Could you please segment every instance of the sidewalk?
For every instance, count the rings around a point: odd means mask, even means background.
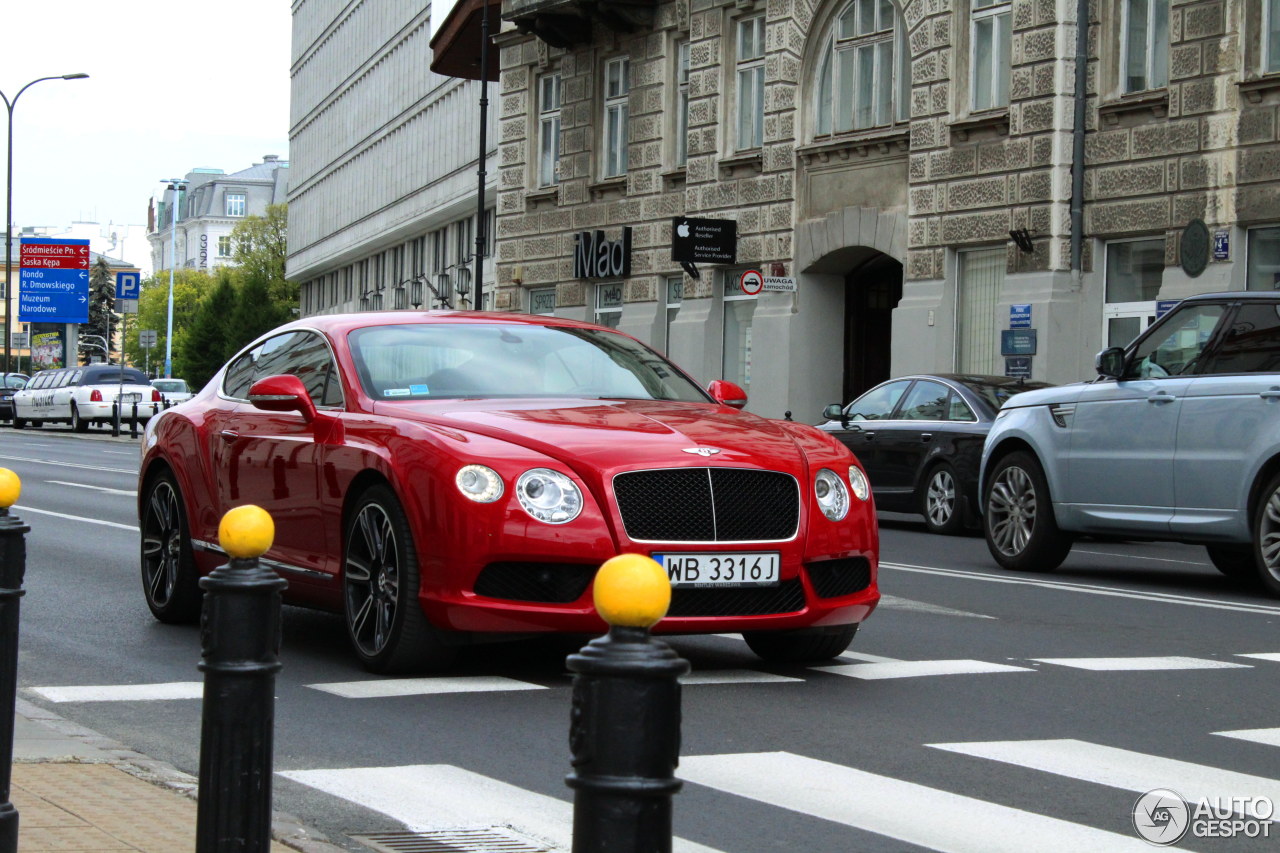
[[[10,800],[19,812],[19,849],[24,853],[114,851],[139,851],[143,853],[173,853],[195,849],[197,779],[168,764],[150,758],[19,698],[16,703],[14,747]],[[274,814],[272,853],[339,853],[342,849],[321,839],[289,816]]]

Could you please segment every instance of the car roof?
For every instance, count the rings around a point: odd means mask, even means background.
[[[452,310],[411,311],[359,312],[340,314],[316,315],[292,321],[271,331],[269,335],[296,329],[315,329],[334,337],[343,337],[349,332],[362,327],[413,323],[468,324],[509,324],[580,328],[600,328],[597,324],[552,316],[501,312],[462,311]]]
[[[1218,301],[1246,300],[1251,301],[1280,301],[1280,291],[1227,291],[1198,294],[1187,297],[1180,301],[1187,302]]]

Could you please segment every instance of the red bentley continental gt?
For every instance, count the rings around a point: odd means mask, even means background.
[[[219,520],[228,509],[251,502],[271,512],[277,533],[264,561],[288,580],[285,602],[343,613],[353,650],[367,669],[381,673],[445,667],[462,643],[550,632],[597,635],[607,628],[592,607],[592,576],[603,561],[623,551],[650,555],[665,567],[673,588],[670,610],[654,632],[674,634],[741,632],[752,651],[769,661],[816,661],[839,655],[877,604],[878,529],[866,475],[847,447],[815,427],[743,413],[745,393],[735,384],[716,380],[705,393],[687,374],[634,338],[606,328],[559,318],[462,312],[394,312],[310,317],[277,328],[236,355],[191,401],[153,417],[146,426],[139,489],[142,581],[147,604],[160,622],[194,622],[202,605],[198,578],[227,560],[216,544]]]

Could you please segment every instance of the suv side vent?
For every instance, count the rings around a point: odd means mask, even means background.
[[[1075,404],[1054,404],[1049,407],[1051,415],[1057,426],[1063,428],[1069,428],[1075,411]]]

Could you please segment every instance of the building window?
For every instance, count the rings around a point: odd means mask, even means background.
[[[226,258],[232,256],[232,238],[229,236],[222,236],[217,239],[218,253],[218,257]]]
[[[1266,73],[1280,72],[1280,0],[1266,0],[1263,11],[1264,17],[1263,33],[1265,38],[1263,68]]]
[[[963,373],[990,374],[1000,372],[997,368],[999,334],[997,327],[997,306],[1003,285],[1006,263],[1006,248],[999,248],[963,251],[958,254],[957,316],[956,340],[957,344],[956,370]]]
[[[677,166],[687,165],[688,149],[689,90],[691,46],[688,41],[681,41],[677,47],[677,54],[675,88],[676,93],[675,116],[675,154],[674,161]]]
[[[595,322],[600,325],[612,328],[617,328],[621,319],[623,304],[623,282],[611,282],[602,284],[596,286],[596,299]]]
[[[737,94],[737,125],[736,144],[739,151],[760,148],[763,142],[764,94],[764,63],[765,45],[764,16],[759,16],[739,21],[737,27],[737,61],[736,72]]]
[[[1124,0],[1122,27],[1122,73],[1125,92],[1135,92],[1163,87],[1168,83],[1169,21],[1168,0]]]
[[[683,299],[683,276],[668,276],[665,281],[666,291],[664,337],[664,347],[669,355],[671,344],[671,326],[680,309]]]
[[[553,185],[559,182],[560,138],[561,134],[561,77],[558,73],[541,76],[539,83],[539,150],[538,185],[544,187]]]
[[[225,197],[226,207],[226,216],[231,217],[242,217],[246,215],[246,197],[245,193],[227,193]]]
[[[738,284],[743,270],[725,270],[723,274],[723,304],[724,312],[723,335],[723,354],[722,377],[741,386],[745,391],[750,389],[752,361],[752,331],[754,312],[757,302],[757,296],[744,294]]]
[[[1248,233],[1247,246],[1247,290],[1280,291],[1280,226],[1251,229]]]
[[[970,56],[972,110],[979,111],[1008,105],[1011,58],[1011,22],[1010,3],[997,0],[973,0],[971,10]]]
[[[823,60],[819,80],[816,130],[818,134],[855,130],[890,124],[894,116],[894,78],[899,72],[894,63],[896,13],[890,0],[854,0],[837,17],[831,38],[831,46]]]
[[[603,164],[603,174],[605,178],[621,176],[627,171],[628,159],[627,143],[628,129],[629,61],[625,56],[606,61],[605,70]]]
[[[1158,237],[1110,242],[1106,245],[1104,325],[1107,346],[1125,346],[1157,318],[1157,305],[1165,264],[1165,238]]]
[[[536,315],[554,315],[556,304],[556,288],[552,287],[529,289],[529,313]]]

